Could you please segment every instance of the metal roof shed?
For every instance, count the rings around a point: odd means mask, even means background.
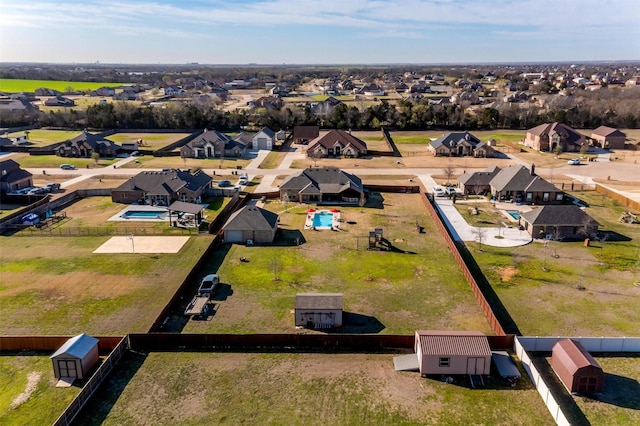
[[[604,385],[604,373],[602,369],[595,359],[591,356],[581,343],[570,339],[565,339],[557,342],[552,349],[552,355],[551,366],[565,386],[571,392],[589,394],[601,392]]]
[[[419,331],[415,335],[415,349],[419,362],[419,368],[421,375],[438,374],[448,374],[489,375],[492,353],[486,336],[476,331]]]
[[[88,373],[99,360],[98,345],[98,339],[83,333],[69,339],[50,357],[53,363],[54,375],[57,379],[65,378],[80,379],[84,379]]]
[[[294,311],[295,319],[295,325],[310,328],[320,328],[341,327],[343,318],[343,295],[340,293],[297,293],[295,299],[295,307]]]

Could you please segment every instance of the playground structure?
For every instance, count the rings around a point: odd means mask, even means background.
[[[640,220],[639,220],[637,215],[633,214],[630,212],[624,211],[626,212],[623,212],[619,220],[619,222],[624,223],[636,224],[640,224]]]

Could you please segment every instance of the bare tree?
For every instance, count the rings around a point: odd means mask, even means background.
[[[317,163],[319,159],[323,158],[324,155],[320,149],[315,149],[317,150],[307,150],[307,156],[312,159],[314,163],[314,167],[317,167]]]
[[[478,243],[478,250],[483,252],[482,243],[486,236],[487,229],[482,227],[475,227],[472,231],[472,232],[475,236]]]
[[[447,184],[449,184],[451,179],[453,176],[455,172],[455,170],[452,164],[451,159],[449,159],[449,161],[447,165],[443,170],[443,172],[445,175],[447,179]]]

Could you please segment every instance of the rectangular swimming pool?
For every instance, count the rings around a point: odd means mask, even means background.
[[[333,224],[333,213],[325,212],[315,212],[312,225],[317,228],[331,228]]]
[[[122,214],[122,217],[126,219],[162,219],[166,218],[167,212],[163,211],[145,211],[129,210]]]

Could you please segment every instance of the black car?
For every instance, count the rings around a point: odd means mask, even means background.
[[[231,182],[228,180],[222,180],[218,182],[218,186],[221,187],[229,187],[231,186]]]

